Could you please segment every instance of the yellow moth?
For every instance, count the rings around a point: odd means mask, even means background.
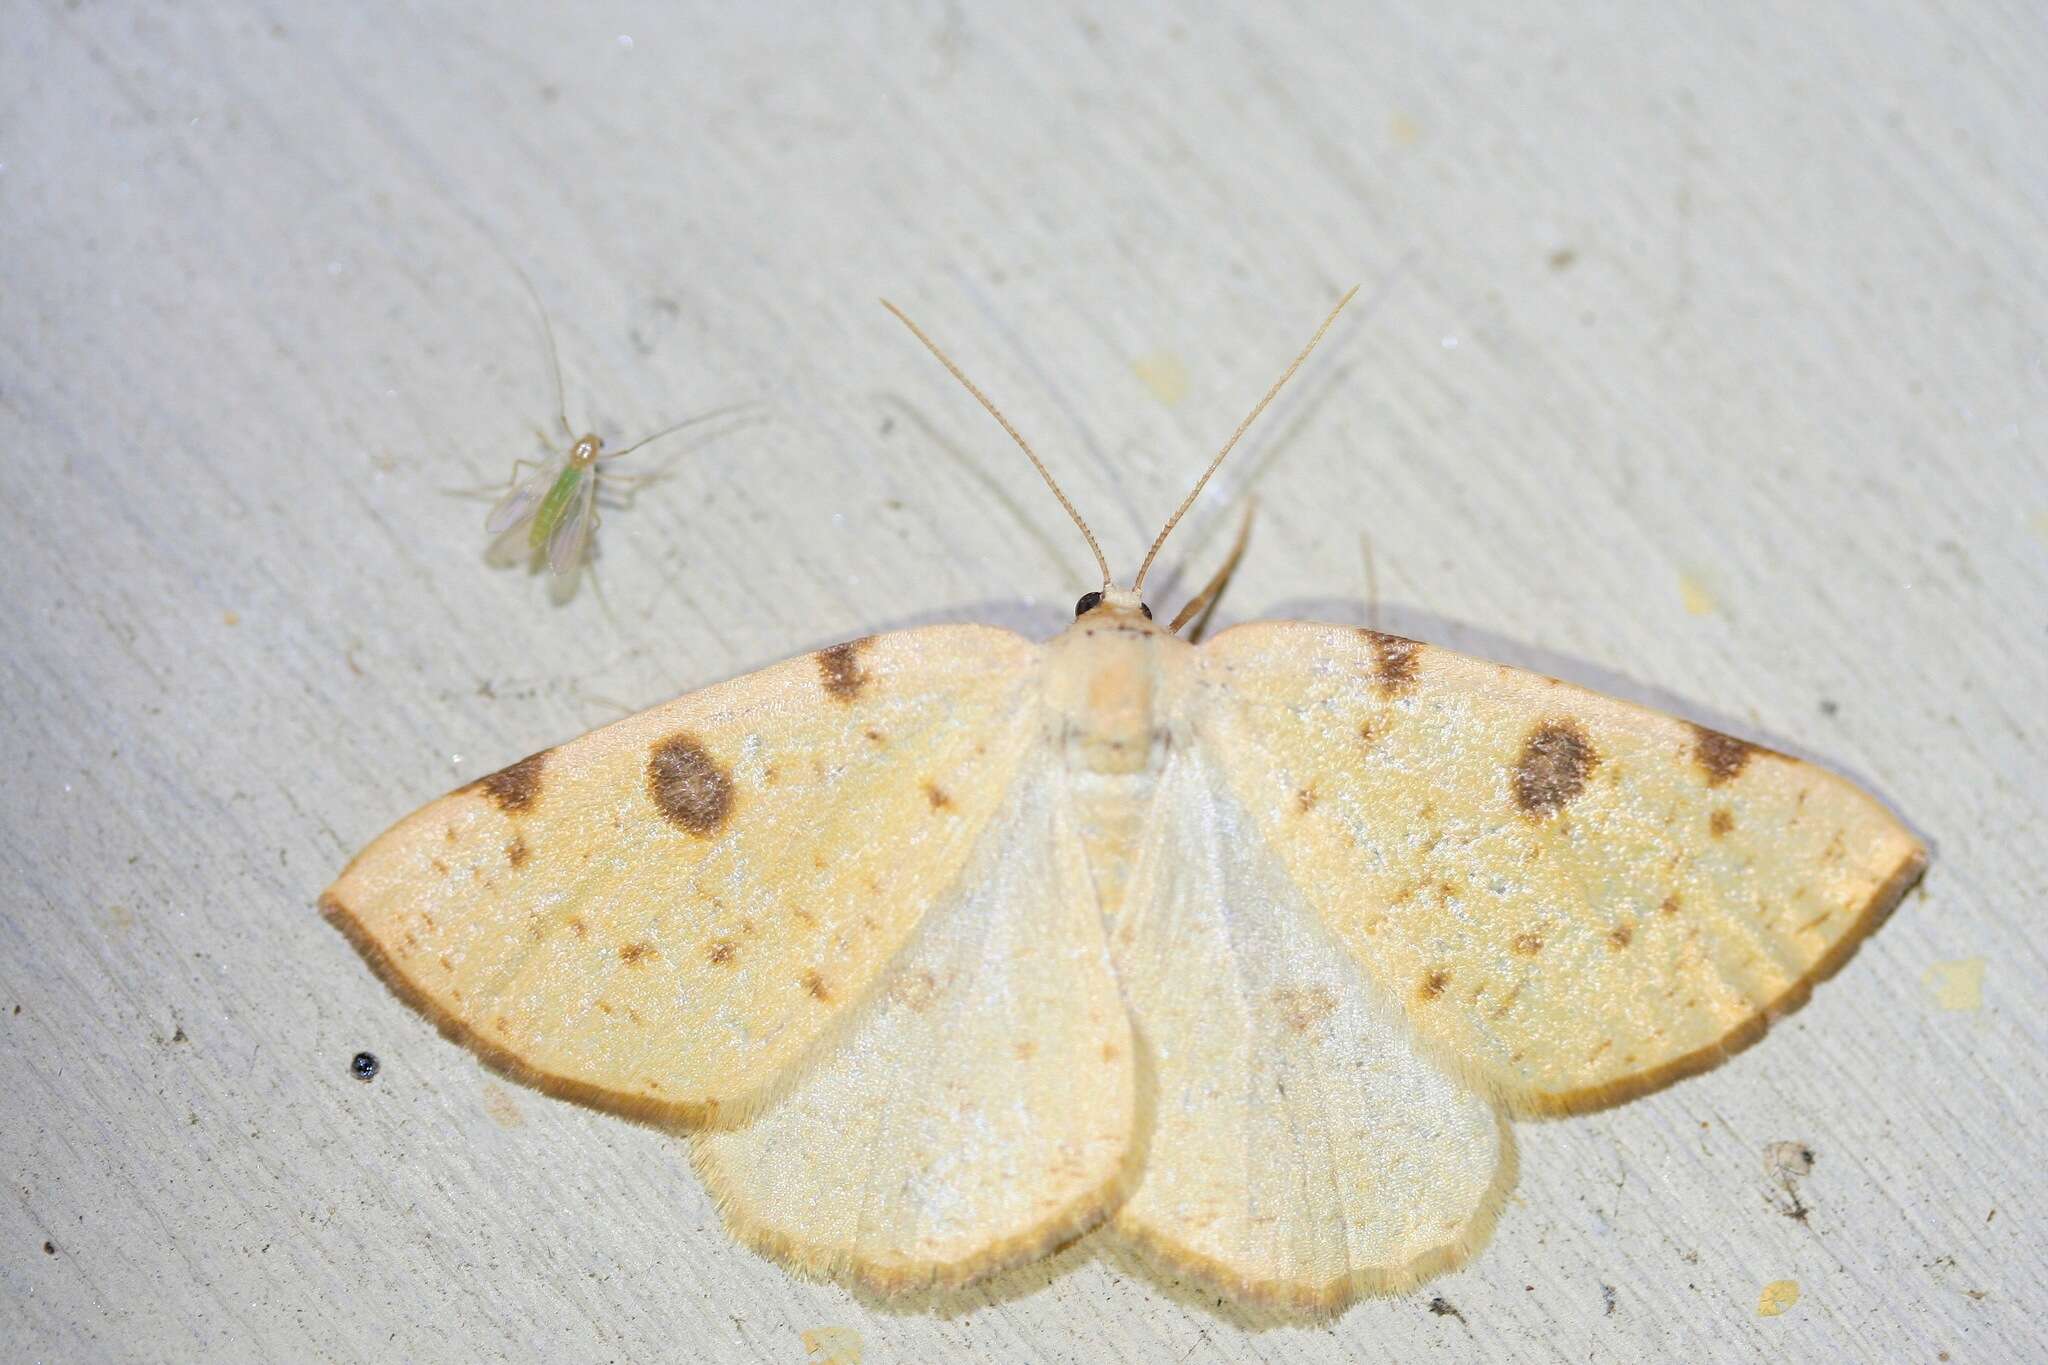
[[[849,1276],[885,1293],[962,1284],[1043,1254],[1098,1225],[1222,1294],[1309,1310],[1407,1286],[1458,1263],[1486,1237],[1515,1169],[1508,1117],[1595,1108],[1708,1067],[1804,1000],[1919,875],[1923,848],[1856,786],[1800,761],[1567,684],[1369,630],[1294,622],[1243,624],[1195,647],[1153,621],[1140,596],[1146,571],[1198,482],[1127,589],[1105,581],[1049,643],[968,624],[902,630],[825,649],[692,694],[516,763],[415,812],[368,846],[323,897],[323,910],[399,993],[492,1064],[548,1092],[691,1131],[690,1151],[734,1235],[799,1271]],[[940,354],[1033,460],[1011,424]]]

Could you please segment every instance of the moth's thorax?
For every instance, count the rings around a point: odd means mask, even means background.
[[[1190,647],[1160,629],[1139,610],[1104,604],[1086,613],[1048,646],[1044,701],[1048,733],[1071,773],[1114,778],[1156,774],[1171,746],[1163,694],[1169,676],[1168,657]]]
[[[1182,711],[1174,691],[1189,671],[1176,665],[1191,647],[1155,626],[1132,599],[1127,603],[1109,599],[1085,613],[1047,647],[1042,716],[1046,738],[1064,769],[1078,835],[1105,922],[1116,924],[1158,777],[1175,747],[1174,723]]]

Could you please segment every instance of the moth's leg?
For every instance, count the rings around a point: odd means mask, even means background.
[[[1206,629],[1215,604],[1243,556],[1256,507],[1256,499],[1248,497],[1244,513],[1233,545],[1222,565],[1205,585],[1179,612],[1168,627],[1168,633],[1175,634],[1193,618],[1195,624],[1189,635],[1190,642],[1198,641]]]

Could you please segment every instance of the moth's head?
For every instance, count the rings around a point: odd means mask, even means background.
[[[1354,286],[1333,307],[1313,337],[1255,406],[1211,462],[1155,538],[1129,588],[1114,587],[1106,558],[1088,525],[1021,434],[974,383],[909,317],[885,298],[882,302],[971,394],[1022,450],[1081,532],[1102,571],[1104,589],[1083,595],[1076,604],[1076,622],[1106,612],[1125,626],[1142,622],[1145,630],[1158,631],[1141,594],[1148,573],[1162,546],[1243,434],[1305,360],[1358,289]],[[1210,599],[1228,573],[1229,565],[1163,632],[1172,635]],[[1229,562],[1233,566],[1245,540],[1243,530]]]
[[[1110,617],[1140,617],[1149,623],[1153,618],[1152,610],[1142,600],[1137,590],[1112,587],[1104,591],[1092,591],[1083,595],[1076,603],[1075,614],[1077,622],[1094,614],[1100,614]]]

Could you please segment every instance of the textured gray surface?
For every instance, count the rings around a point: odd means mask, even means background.
[[[617,7],[133,6],[73,2],[15,10],[0,55],[0,510],[12,581],[0,607],[0,846],[9,880],[0,908],[0,1333],[11,1359],[807,1359],[805,1331],[848,1328],[871,1361],[1503,1359],[2014,1359],[2037,1348],[2042,1289],[2044,763],[2048,510],[2043,29],[2027,5],[1308,12],[1099,21],[1064,7],[911,7],[771,20]],[[1304,1327],[1214,1308],[1086,1243],[988,1290],[902,1312],[791,1278],[728,1242],[671,1137],[511,1087],[390,998],[310,903],[355,847],[432,794],[619,713],[834,639],[916,621],[983,618],[1045,634],[1090,583],[1085,550],[1001,436],[872,301],[887,291],[945,341],[1039,445],[1126,573],[1191,476],[1344,284],[1369,294],[1198,509],[1164,566],[1199,581],[1250,491],[1260,520],[1222,615],[1364,618],[1610,690],[1806,754],[1866,780],[1932,841],[1927,882],[1811,1005],[1723,1069],[1602,1115],[1521,1127],[1522,1183],[1486,1252],[1428,1290]],[[764,399],[769,420],[685,455],[602,531],[601,586],[554,605],[543,581],[482,563],[479,504],[443,490],[500,478],[550,416],[544,354],[509,253],[551,301],[574,415],[617,437],[732,399]],[[1816,1153],[1793,1201],[1762,1157],[1780,1139]],[[1800,1284],[1790,1312],[1757,1315],[1765,1283]],[[346,1070],[363,1046],[385,1063],[367,1087]]]

